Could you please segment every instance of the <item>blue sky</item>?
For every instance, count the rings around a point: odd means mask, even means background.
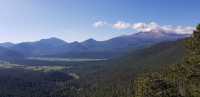
[[[188,27],[189,26],[194,27],[198,23],[200,23],[200,0],[0,0],[0,42],[4,42],[8,41],[12,42],[31,41],[40,40],[38,39],[53,37],[57,37],[70,42],[75,41],[81,41],[85,40],[89,38],[93,38],[99,40],[104,40],[121,35],[134,33],[138,31],[138,29],[116,29],[112,26],[115,24],[124,24],[133,25],[139,23],[147,24],[155,23],[158,25],[168,25]],[[98,22],[105,22],[105,24],[100,27],[94,27],[94,23]]]

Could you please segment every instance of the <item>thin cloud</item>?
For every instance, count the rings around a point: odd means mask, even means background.
[[[112,27],[115,29],[121,30],[124,29],[128,29],[131,25],[131,24],[121,21],[116,22],[115,25],[114,23]]]
[[[154,22],[150,22],[152,23],[136,23],[132,25],[132,29],[137,30],[135,31],[150,32],[162,32],[169,33],[184,34],[192,34],[194,29],[195,29],[194,27],[186,26],[180,26],[166,25],[162,26]]]
[[[113,23],[109,23],[105,21],[98,21],[94,23],[93,26],[97,28],[102,27],[104,26],[114,28],[112,29],[122,30],[131,29],[135,31],[144,32],[163,32],[168,33],[183,34],[192,34],[195,28],[190,26],[182,26],[166,25],[161,25],[155,22],[145,23],[142,22],[138,23],[130,23],[122,21],[118,21],[118,22],[111,24]]]
[[[93,26],[96,28],[102,27],[107,25],[107,22],[105,21],[97,21],[93,23]]]

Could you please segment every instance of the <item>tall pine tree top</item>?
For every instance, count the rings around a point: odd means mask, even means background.
[[[200,31],[200,23],[197,27],[197,30]]]
[[[200,55],[200,23],[196,28],[196,29],[193,34],[192,41],[194,44],[193,45],[193,49],[191,50],[194,50],[195,54],[196,55]]]

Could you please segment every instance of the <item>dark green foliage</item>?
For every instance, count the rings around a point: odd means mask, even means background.
[[[74,79],[70,76],[62,72],[35,72],[30,70],[16,69],[18,68],[8,69],[2,69],[1,67],[0,72],[0,96],[3,97],[73,97],[70,95],[75,95],[78,87],[76,87],[77,85],[70,80]],[[67,90],[67,94],[65,93]]]

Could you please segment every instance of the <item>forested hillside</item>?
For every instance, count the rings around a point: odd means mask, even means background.
[[[160,71],[152,73],[144,74],[144,75],[137,78],[137,80],[135,80],[134,88],[135,94],[134,92],[134,97],[200,97],[200,26],[199,24],[193,34],[192,38],[188,39],[185,43],[186,47],[187,47],[188,51],[187,55],[185,57],[184,62],[170,66],[166,68],[162,71]]]
[[[181,39],[183,40],[179,40],[170,42],[165,42],[161,43],[142,49],[135,51],[131,51],[127,54],[118,58],[109,61],[95,69],[96,69],[94,73],[89,73],[92,75],[87,75],[91,78],[86,82],[90,85],[83,89],[83,90],[79,96],[80,97],[133,97],[134,93],[134,88],[133,83],[134,85],[134,80],[138,74],[139,76],[145,72],[159,71],[157,70],[159,70],[163,67],[182,62],[186,53],[186,49],[184,45],[186,39]]]

